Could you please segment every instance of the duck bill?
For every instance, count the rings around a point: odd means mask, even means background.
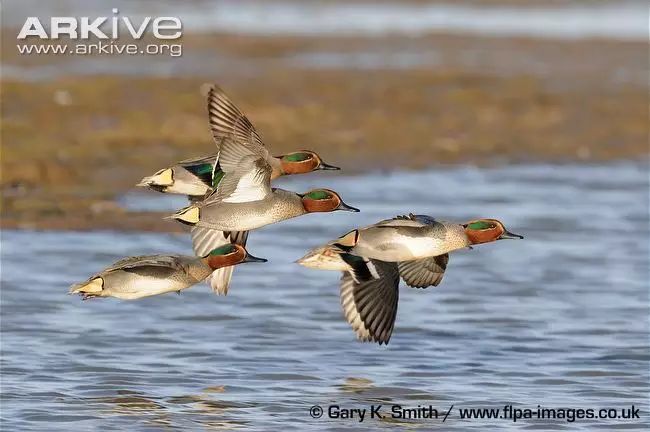
[[[246,257],[243,261],[244,263],[251,262],[258,262],[262,263],[263,262],[267,262],[267,259],[261,258],[256,257],[249,254],[248,253]]]
[[[321,161],[321,163],[317,166],[317,170],[339,170],[342,168],[328,164]]]
[[[523,239],[524,237],[520,235],[509,232],[510,231],[505,231],[499,238],[499,240],[504,239]]]
[[[359,209],[348,205],[341,201],[337,210],[353,212],[360,212],[360,210]]]

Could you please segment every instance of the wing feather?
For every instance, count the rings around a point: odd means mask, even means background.
[[[406,284],[415,288],[425,288],[431,286],[437,286],[442,280],[449,258],[449,254],[444,254],[439,256],[423,258],[416,260],[400,262],[397,264],[400,275]]]
[[[250,202],[264,199],[272,193],[270,183],[272,168],[266,159],[267,151],[263,147],[259,148],[260,152],[256,152],[252,147],[243,145],[231,139],[224,140],[219,158],[219,165],[224,174],[219,182],[215,191],[204,200],[205,205],[217,202]]]
[[[358,269],[354,272],[344,272],[341,281],[340,295],[344,316],[357,335],[358,339],[365,341],[374,341],[380,344],[388,344],[394,327],[397,310],[399,277],[395,263],[389,263],[377,260],[369,260],[375,269],[362,270]],[[364,280],[355,279],[361,275],[365,275],[370,278]],[[366,260],[357,262],[356,267],[361,266]],[[377,274],[380,278],[374,278],[372,273]]]
[[[221,146],[222,139],[233,137],[237,140],[247,144],[249,143],[258,146],[263,146],[263,143],[253,124],[247,118],[236,106],[219,86],[214,85],[209,89],[207,100],[209,121],[212,133],[218,148]]]
[[[165,267],[173,269],[186,271],[187,267],[178,257],[166,255],[149,255],[147,256],[136,256],[124,258],[118,261],[104,270],[104,272],[108,272],[118,270],[130,269],[147,266],[150,267]]]

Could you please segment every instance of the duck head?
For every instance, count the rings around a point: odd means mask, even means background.
[[[523,236],[509,232],[501,222],[495,219],[479,219],[463,224],[462,225],[471,244],[479,244],[491,242],[504,239],[523,239]]]
[[[236,244],[226,244],[212,250],[204,259],[207,265],[214,270],[247,262],[268,262],[264,259],[255,257],[249,254],[243,246]]]
[[[305,150],[284,154],[280,157],[282,172],[287,175],[294,174],[298,174],[307,173],[318,170],[340,170],[340,168],[323,162],[319,155],[313,151]]]
[[[338,210],[354,212],[359,212],[359,209],[350,206],[344,203],[337,193],[328,189],[315,189],[301,195],[303,206],[308,213],[323,212],[330,212]]]
[[[173,171],[170,167],[159,171],[154,174],[154,175],[143,178],[140,183],[137,184],[138,187],[149,187],[153,189],[162,190],[174,184]]]

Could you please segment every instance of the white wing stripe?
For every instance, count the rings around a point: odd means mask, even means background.
[[[263,178],[259,171],[251,171],[240,177],[235,189],[227,198],[223,199],[223,202],[237,203],[263,200],[266,196],[266,191],[263,187],[260,182]]]

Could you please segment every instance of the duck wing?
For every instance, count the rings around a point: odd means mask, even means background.
[[[136,256],[123,258],[104,270],[103,273],[119,270],[133,270],[144,267],[162,267],[187,272],[187,265],[180,257],[167,255],[148,255],[146,256]]]
[[[409,219],[420,223],[424,225],[434,225],[440,223],[436,219],[430,216],[426,215],[416,215],[412,213],[408,215]]]
[[[399,277],[396,264],[364,258],[344,253],[340,256],[352,269],[348,272],[344,272],[341,279],[340,294],[341,303],[345,317],[361,341],[374,341],[380,344],[388,344],[394,327],[397,310]]]
[[[416,260],[399,262],[397,266],[399,274],[406,284],[415,288],[426,288],[430,286],[437,286],[442,280],[449,258],[449,254],[445,254],[437,256],[424,258]]]
[[[177,165],[184,166],[182,167],[195,165],[206,164],[214,165],[214,164],[218,158],[218,154],[212,154],[210,155],[197,157],[193,158],[185,159],[181,161],[177,162]]]
[[[272,168],[266,159],[268,153],[264,147],[245,146],[233,139],[224,139],[219,158],[219,165],[223,175],[215,190],[203,200],[203,205],[219,202],[225,202],[238,203],[262,200],[272,194],[270,183]]]
[[[391,227],[389,228],[400,227],[407,227],[420,228],[428,225],[419,220],[409,218],[408,216],[398,216],[390,219],[383,220],[367,228],[373,228],[375,227],[380,228]]]
[[[217,153],[212,155],[184,160],[176,164],[186,170],[201,180],[205,184],[210,187],[213,187],[213,180],[215,171],[218,166],[217,161],[218,157]]]
[[[204,257],[212,250],[220,246],[231,243],[238,244],[245,247],[248,235],[248,231],[219,231],[196,225],[191,230],[191,235],[194,251],[197,256]],[[215,293],[219,295],[227,295],[230,283],[235,266],[228,266],[213,271],[209,279],[210,286]]]
[[[220,149],[222,139],[233,137],[245,145],[250,144],[257,146],[264,146],[264,145],[258,133],[253,125],[248,119],[236,106],[219,86],[213,85],[208,92],[207,103],[209,122],[214,139],[218,149]]]

